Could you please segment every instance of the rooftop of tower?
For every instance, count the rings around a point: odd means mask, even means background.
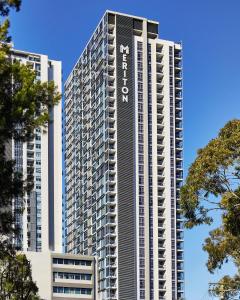
[[[157,21],[151,20],[146,18],[133,15],[129,14],[127,14],[115,11],[107,10],[106,11],[104,15],[108,13],[115,14],[115,15],[119,15],[129,17],[140,20],[145,20],[149,22],[154,23],[158,25],[159,25],[159,22]]]
[[[90,42],[94,36],[94,35],[96,31],[99,27],[101,23],[104,19],[108,19],[108,22],[111,23],[111,22],[108,18],[110,15],[127,17],[131,18],[139,23],[141,23],[144,21],[146,22],[149,27],[150,32],[149,33],[149,34],[154,36],[154,38],[158,38],[159,32],[159,22],[142,17],[132,15],[110,10],[106,10],[105,12],[98,23],[95,28],[96,28],[90,37],[86,45],[82,51],[77,61],[74,65],[72,71],[67,78],[65,82],[65,86],[68,83],[71,77],[71,75],[74,69],[78,63],[81,57],[88,47]],[[140,31],[142,31],[142,29],[138,30],[140,28],[136,28],[135,33],[137,33],[138,36]]]

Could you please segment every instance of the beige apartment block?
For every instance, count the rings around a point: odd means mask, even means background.
[[[36,282],[39,289],[39,294],[42,300],[70,300],[74,299],[87,300],[96,300],[95,279],[95,258],[90,256],[75,255],[67,254],[62,254],[50,252],[26,252],[27,258],[31,261],[33,280]]]

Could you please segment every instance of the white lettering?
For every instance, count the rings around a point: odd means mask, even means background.
[[[122,93],[124,94],[128,94],[129,92],[129,91],[128,87],[124,86],[123,88],[122,86]]]
[[[127,63],[125,62],[122,63],[122,68],[123,70],[127,70]]]
[[[127,87],[128,81],[127,74],[128,66],[127,59],[127,55],[129,55],[129,46],[126,46],[120,45],[120,53],[122,53],[122,66],[123,76],[122,81],[123,79],[123,85],[121,90],[122,94],[122,102],[128,102],[129,96],[129,88]]]
[[[126,54],[129,54],[129,46],[126,46],[120,45],[120,53],[124,53],[124,50]]]
[[[128,79],[127,78],[123,78],[123,83],[125,87],[127,84]]]

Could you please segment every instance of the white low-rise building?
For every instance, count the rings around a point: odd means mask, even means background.
[[[62,254],[51,252],[27,252],[26,254],[32,265],[32,273],[33,279],[36,283],[39,289],[39,296],[44,300],[69,300],[73,299],[90,300],[97,299],[95,285],[95,258],[91,256],[87,256],[67,254]]]

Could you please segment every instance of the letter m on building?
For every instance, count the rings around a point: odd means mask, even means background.
[[[120,53],[124,53],[125,52],[127,54],[129,54],[129,46],[123,46],[121,43],[120,48]]]

